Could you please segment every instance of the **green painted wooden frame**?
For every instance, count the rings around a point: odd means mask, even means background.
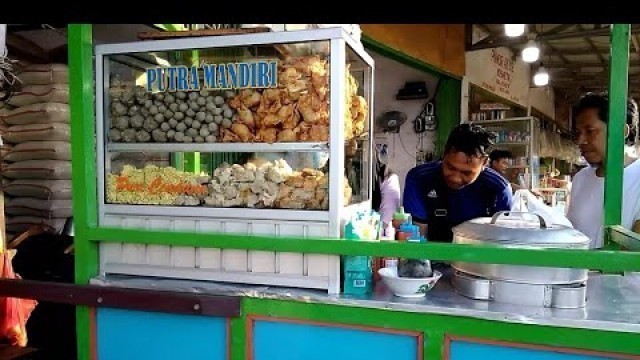
[[[91,273],[95,273],[95,256],[84,252],[100,241],[132,243],[165,244],[219,248],[264,249],[286,251],[353,255],[357,254],[378,256],[391,255],[477,262],[507,263],[562,267],[583,267],[613,271],[640,270],[640,254],[635,254],[607,251],[545,249],[541,250],[496,248],[487,246],[457,245],[434,243],[423,244],[350,242],[337,240],[290,238],[270,238],[225,234],[206,234],[107,228],[97,226],[97,198],[95,182],[87,180],[96,178],[95,165],[93,99],[93,89],[89,86],[92,81],[91,70],[93,66],[89,50],[79,51],[91,39],[85,39],[77,34],[91,34],[91,25],[71,25],[70,54],[72,66],[76,65],[82,72],[74,71],[71,79],[72,105],[74,191],[74,214],[79,234],[76,238],[79,243],[77,255],[81,264],[80,271],[86,272],[77,281],[86,281]],[[622,139],[612,138],[612,143]]]
[[[628,93],[629,55],[630,24],[618,24],[612,26],[610,58],[609,97],[609,116],[610,122],[607,127],[606,170],[604,200],[604,226],[613,226],[621,224],[622,212],[622,204],[624,144],[624,127],[626,123],[626,105]],[[613,239],[609,235],[608,242]]]
[[[609,227],[609,238],[614,242],[620,245],[624,248],[633,251],[640,251],[640,234],[634,232],[626,229],[618,225]]]
[[[360,326],[382,327],[389,329],[424,333],[424,360],[443,359],[445,340],[445,336],[472,338],[565,348],[628,354],[640,354],[640,344],[637,333],[613,332],[586,329],[568,328],[475,319],[475,318],[384,309],[376,309],[338,305],[245,297],[242,304],[241,317],[231,319],[231,360],[241,360],[253,358],[245,352],[251,347],[246,346],[247,317],[253,315],[316,322],[321,322]]]
[[[94,141],[95,123],[93,69],[93,43],[92,26],[85,24],[72,24],[68,26],[69,76],[69,82],[71,117],[72,165],[72,180],[73,204],[74,212],[75,282],[79,284],[87,284],[90,278],[96,275],[98,270],[98,245],[89,241],[89,229],[97,227],[96,153]],[[91,328],[91,312],[89,308],[84,306],[78,306],[76,312],[78,359],[90,359],[92,339]]]
[[[485,246],[438,244],[374,243],[319,239],[287,238],[271,238],[238,235],[185,233],[106,228],[97,226],[97,210],[95,131],[95,119],[93,77],[93,51],[92,24],[74,24],[69,26],[70,104],[71,108],[73,196],[75,235],[76,283],[86,284],[92,276],[97,275],[98,265],[97,244],[102,241],[111,242],[180,245],[189,246],[353,255],[395,256],[478,262],[601,269],[607,271],[640,270],[640,254],[630,252],[546,249],[542,250],[497,248]],[[628,52],[628,25],[613,25],[612,36],[611,97],[613,105],[610,128],[621,127],[624,120],[614,109],[626,95],[626,82],[621,80],[625,73],[621,68],[628,67],[628,54],[624,56],[621,49],[625,40]],[[609,155],[607,164],[609,174],[620,179],[607,180],[605,195],[605,212],[607,216],[607,225],[619,225],[619,217],[615,209],[620,207],[621,187],[616,185],[621,181],[622,160]],[[88,359],[91,341],[89,308],[79,307],[77,311],[79,359]],[[608,152],[615,155],[621,147],[622,137],[615,137],[616,131],[610,131]],[[617,342],[616,348],[630,341]],[[460,319],[470,324],[476,320]],[[365,321],[362,316],[358,316],[358,321]],[[312,312],[320,311],[321,307],[317,307]],[[231,326],[238,326],[234,319]],[[619,169],[617,176],[613,169]],[[291,307],[299,306],[290,302]]]
[[[426,244],[391,242],[369,242],[345,241],[338,239],[316,239],[297,237],[268,237],[247,235],[156,231],[130,229],[108,228],[94,228],[89,231],[89,242],[115,242],[144,244],[189,246],[206,248],[243,249],[267,251],[295,252],[350,255],[391,256],[409,258],[427,258],[436,260],[453,260],[469,262],[512,264],[600,269],[606,271],[640,270],[640,254],[615,251],[603,251],[556,249],[522,249],[487,246],[459,245],[432,242]]]
[[[626,102],[628,94],[628,84],[629,42],[631,28],[629,24],[620,24],[612,26],[610,62],[610,97],[609,118],[612,119],[608,127],[607,142],[606,170],[604,201],[604,224],[608,227],[607,240],[610,244],[614,243],[621,245],[626,249],[634,251],[640,251],[640,234],[634,233],[617,225],[621,223],[622,209],[620,205],[622,201],[623,169],[624,127],[626,116]]]

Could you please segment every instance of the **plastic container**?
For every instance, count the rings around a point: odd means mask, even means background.
[[[387,267],[397,266],[398,259],[393,257],[376,257],[373,262],[373,273],[374,281],[377,282],[381,280],[378,270],[382,268]],[[394,241],[394,238],[384,238],[380,240],[386,242]],[[392,229],[391,227],[388,228]]]
[[[371,256],[344,256],[344,266],[345,272],[372,272]]]
[[[364,295],[372,292],[373,288],[373,277],[371,272],[364,272],[356,271],[354,272],[345,272],[344,290],[344,294],[351,295]]]
[[[419,227],[418,226],[413,224],[411,215],[408,215],[405,222],[404,223],[400,225],[399,231],[403,233],[407,233],[408,235],[407,240],[410,239],[419,239],[420,237]]]
[[[397,230],[399,229],[402,224],[406,222],[410,215],[408,214],[404,211],[404,207],[400,206],[393,215],[392,222],[392,226]]]

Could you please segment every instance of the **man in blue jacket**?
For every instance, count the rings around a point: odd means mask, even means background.
[[[512,205],[512,190],[508,181],[497,172],[488,167],[489,149],[493,144],[493,134],[478,125],[461,124],[452,131],[446,143],[442,160],[420,165],[409,171],[406,178],[403,199],[404,208],[412,215],[413,222],[418,225],[429,241],[451,242],[453,235],[451,229],[458,224],[475,218],[492,216],[496,212],[510,210]]]

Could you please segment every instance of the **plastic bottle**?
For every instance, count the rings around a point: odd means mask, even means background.
[[[393,215],[392,222],[392,226],[396,229],[396,233],[400,226],[400,225],[406,222],[407,216],[408,214],[404,211],[404,207],[400,206]]]

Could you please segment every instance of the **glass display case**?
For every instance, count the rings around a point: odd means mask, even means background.
[[[371,190],[371,143],[373,84],[373,61],[363,48],[340,28],[187,38],[95,46],[96,59],[99,219],[101,226],[134,227],[241,233],[246,234],[339,237],[342,221],[353,211],[370,208]],[[219,262],[236,272],[256,272],[247,260],[225,260],[223,255]],[[274,257],[263,272],[278,274],[282,259]],[[332,270],[321,270],[324,275],[339,273],[339,262],[333,261]],[[336,289],[335,278],[330,283],[312,287]],[[104,261],[132,265],[121,257]],[[300,275],[313,275],[313,271],[299,269]],[[147,260],[140,260],[138,265],[149,265]],[[304,286],[302,279],[294,284]]]
[[[350,72],[351,68],[364,68],[368,64],[351,49],[347,52],[344,76],[342,115],[330,115],[330,90],[331,74],[329,61],[330,39],[297,43],[230,46],[222,48],[209,48],[105,54],[102,63],[104,98],[101,129],[105,132],[104,183],[105,213],[115,209],[114,204],[169,206],[237,207],[309,210],[327,210],[329,206],[329,150],[331,117],[335,117],[340,130],[335,138],[343,139],[352,159],[354,153],[359,155],[357,173],[349,171],[339,175],[352,177],[343,182],[344,204],[368,200],[365,172],[368,143],[370,91],[364,91],[364,83],[358,83]],[[209,173],[180,172],[175,170],[175,164],[112,167],[113,158],[124,152],[168,152],[240,152],[252,154],[235,163],[224,163]],[[359,185],[361,191],[354,194],[349,182]]]

